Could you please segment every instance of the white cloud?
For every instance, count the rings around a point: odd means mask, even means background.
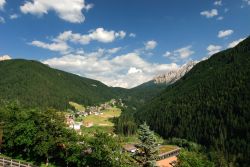
[[[6,1],[4,0],[0,0],[0,10],[3,10],[4,8],[5,3],[6,5]]]
[[[117,48],[108,49],[107,52],[111,54],[114,54],[118,52],[123,48],[120,47],[115,47]]]
[[[218,45],[210,45],[207,47],[208,55],[212,55],[220,51],[221,51],[222,47]]]
[[[94,7],[94,4],[88,4],[85,6],[85,10],[88,11]]]
[[[206,17],[207,18],[212,18],[218,15],[218,10],[216,9],[212,9],[211,11],[207,10],[208,11],[203,11],[200,13],[201,15]]]
[[[142,73],[142,70],[140,69],[135,68],[137,67],[130,67],[129,71],[128,69],[128,74]]]
[[[151,41],[147,41],[144,45],[145,45],[145,49],[148,50],[152,50],[156,48],[157,44],[157,42],[153,40],[149,40]]]
[[[9,60],[12,58],[8,55],[3,55],[1,56],[0,57],[0,61]]]
[[[115,36],[122,39],[125,38],[126,34],[126,32],[124,31],[120,31],[116,33],[115,32]]]
[[[135,33],[131,33],[130,32],[129,37],[135,38],[136,36],[136,34]]]
[[[244,2],[249,5],[250,5],[250,0],[243,0],[243,2]]]
[[[193,54],[194,54],[194,51],[191,50],[192,45],[191,47],[191,45],[183,48],[181,48],[179,49],[175,51],[175,52],[179,54],[181,59],[183,59],[187,58]]]
[[[48,14],[49,11],[53,11],[56,12],[59,17],[64,20],[73,23],[80,23],[84,22],[85,18],[85,17],[82,12],[83,10],[87,11],[93,7],[93,5],[89,5],[85,4],[85,0],[27,0],[21,7],[20,5],[20,10],[25,14],[31,14],[39,16],[44,16],[42,15]]]
[[[214,5],[218,6],[222,6],[222,0],[216,0],[214,3]]]
[[[31,45],[46,49],[53,51],[58,51],[63,53],[68,52],[69,52],[69,49],[73,49],[69,46],[69,42],[73,42],[72,43],[85,45],[90,43],[91,41],[95,40],[99,42],[105,43],[109,43],[114,41],[116,39],[122,39],[126,36],[126,32],[122,31],[116,32],[112,30],[110,31],[105,30],[102,28],[96,28],[98,29],[89,31],[89,34],[85,34],[83,35],[78,33],[74,33],[71,31],[66,31],[62,33],[61,33],[56,37],[52,39],[52,43],[47,43],[40,41],[35,40],[30,43]],[[122,48],[112,48],[114,49],[108,51],[111,55],[117,52]]]
[[[83,35],[78,33],[74,33],[71,31],[66,31],[62,33],[58,34],[60,35],[53,40],[56,41],[69,41],[82,44],[84,45],[88,44],[92,41],[95,40],[99,42],[108,43],[112,42],[116,39],[118,38],[122,39],[126,36],[126,32],[122,31],[116,32],[113,30],[108,31],[103,28],[97,28],[96,30],[92,30],[88,33],[90,34],[85,34]]]
[[[233,41],[232,42],[228,44],[228,48],[232,48],[239,44],[239,43],[245,39],[246,38],[240,38],[240,39]]]
[[[20,16],[17,14],[12,14],[8,17],[13,20],[14,19],[16,19]]]
[[[222,38],[232,35],[234,31],[230,29],[226,30],[222,30],[218,32],[218,38]]]
[[[0,16],[0,24],[3,23],[5,23],[5,19],[4,18]]]
[[[138,85],[150,80],[154,77],[159,74],[164,73],[170,70],[178,68],[178,65],[174,63],[170,64],[151,63],[141,58],[141,56],[136,53],[130,53],[122,55],[107,59],[102,56],[102,52],[96,51],[98,52],[80,54],[76,55],[72,54],[65,55],[61,57],[57,57],[53,58],[43,61],[43,63],[50,65],[52,67],[56,68],[84,76],[90,78],[96,79],[101,81],[108,85],[116,87],[116,86],[130,88]]]
[[[50,44],[39,41],[32,41],[30,44],[34,46],[41,47],[39,48],[47,49],[53,51],[57,51],[62,52],[62,53],[67,51],[69,48],[69,47],[66,43],[62,42],[58,43],[50,43]]]
[[[180,61],[181,60],[187,59],[188,58],[195,53],[191,48],[193,47],[190,45],[188,46],[186,46],[182,48],[177,49],[172,52],[168,51],[163,54],[163,56],[168,58],[176,62]]]
[[[222,16],[220,16],[216,19],[219,20],[223,20],[225,18]]]
[[[171,52],[167,51],[162,55],[165,57],[170,57],[172,55]]]

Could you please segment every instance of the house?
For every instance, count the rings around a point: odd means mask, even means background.
[[[80,122],[75,122],[75,123],[69,126],[71,128],[75,130],[80,130],[81,128],[82,123]]]
[[[159,167],[173,167],[176,163],[177,165],[177,159],[180,152],[180,148],[175,146],[167,145],[163,145],[159,146],[159,153],[156,159],[156,165]],[[135,144],[127,144],[123,145],[123,150],[132,154],[135,154],[138,150],[138,149]]]
[[[170,167],[175,166],[173,165],[177,163],[177,158],[179,154],[181,149],[178,147],[163,145],[164,146],[160,146],[159,151],[160,152],[156,160],[157,162],[157,166],[162,167]]]
[[[134,153],[138,151],[136,150],[138,150],[134,144],[125,144],[124,146],[123,144],[123,149],[127,152]]]

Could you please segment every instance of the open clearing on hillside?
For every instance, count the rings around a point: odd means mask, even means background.
[[[84,106],[74,102],[70,102],[68,103],[78,111],[85,111],[85,107]]]
[[[114,108],[116,107],[109,109],[102,112],[102,114],[96,115],[89,115],[83,118],[83,123],[84,125],[91,124],[93,125],[91,126],[113,126],[115,125],[111,122],[110,118],[111,119],[115,117],[119,117],[121,114],[121,110],[118,108]]]

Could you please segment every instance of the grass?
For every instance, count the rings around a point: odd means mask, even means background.
[[[98,132],[113,133],[114,129],[112,126],[100,126],[102,127],[98,126],[93,126],[88,128],[86,127],[82,127],[81,129],[83,134],[85,135],[92,136],[96,133]]]
[[[121,110],[117,108],[111,108],[113,109],[106,110],[102,112],[104,114],[96,115],[90,115],[83,118],[84,125],[86,123],[93,123],[93,126],[112,126],[113,128],[114,124],[111,122],[111,118],[115,117],[119,117],[121,113]]]
[[[85,111],[85,107],[82,105],[78,104],[74,102],[69,102],[70,105],[74,107],[77,111]]]
[[[159,148],[159,152],[160,154],[165,153],[176,149],[179,147],[172,145],[164,145]]]

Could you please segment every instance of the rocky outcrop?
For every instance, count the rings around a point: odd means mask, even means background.
[[[199,62],[197,61],[191,61],[183,65],[179,68],[175,70],[172,70],[168,72],[165,74],[160,75],[156,77],[153,79],[155,84],[163,84],[161,83],[171,84],[175,82],[185,75],[188,72]]]

